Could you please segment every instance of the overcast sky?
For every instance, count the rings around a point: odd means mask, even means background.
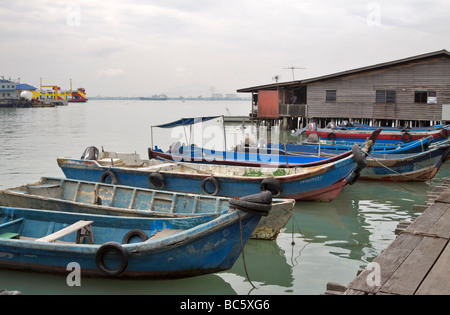
[[[0,0],[0,75],[39,87],[40,77],[45,85],[56,84],[67,90],[72,78],[73,88],[85,87],[89,96],[148,96],[165,92],[170,96],[208,96],[212,93],[236,93],[237,89],[272,83],[274,76],[279,75],[281,82],[292,80],[292,71],[288,67],[306,68],[295,70],[295,79],[305,79],[444,49],[450,50],[450,0],[391,0],[387,1],[337,0],[152,0],[94,0],[72,1],[46,0]]]

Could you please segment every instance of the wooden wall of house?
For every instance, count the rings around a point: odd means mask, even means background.
[[[361,74],[356,74],[320,82],[315,82],[308,84],[308,99],[307,118],[356,118],[408,120],[422,120],[437,121],[442,119],[442,104],[450,104],[450,58],[441,57],[425,61],[373,71]],[[437,104],[431,104],[415,103],[415,91],[437,91]],[[376,90],[396,90],[396,103],[376,103]],[[336,102],[326,102],[326,90],[336,90]]]

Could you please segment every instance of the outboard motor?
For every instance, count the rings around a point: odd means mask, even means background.
[[[89,146],[91,147],[86,148],[84,152],[81,157],[82,160],[97,160],[99,156],[99,150],[94,146]]]
[[[334,122],[329,122],[326,127],[328,129],[333,129],[333,130],[337,129],[337,128]]]

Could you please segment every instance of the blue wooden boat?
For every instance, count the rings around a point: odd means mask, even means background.
[[[334,127],[337,129],[344,130],[375,130],[379,128],[382,128],[383,130],[402,131],[430,131],[438,129],[446,128],[446,129],[450,128],[450,125],[437,125],[425,127],[391,127],[387,126],[381,127],[371,126],[366,124],[352,123],[345,123],[347,124],[342,124]],[[333,126],[329,124],[331,126],[327,126],[329,127]]]
[[[44,177],[38,182],[0,191],[0,205],[13,207],[41,209],[69,212],[73,212],[104,215],[142,217],[188,217],[214,214],[218,216],[229,209],[229,198],[222,197],[172,192],[167,191],[146,189],[134,187],[105,184],[61,178]],[[269,214],[260,220],[251,237],[255,239],[276,239],[281,229],[285,227],[291,216],[295,201],[291,199],[272,199],[272,208]]]
[[[164,160],[209,163],[230,165],[249,166],[284,167],[300,167],[311,166],[326,162],[330,158],[337,159],[339,154],[345,154],[350,155],[353,146],[362,144],[355,142],[321,141],[320,144],[309,143],[297,144],[268,144],[266,148],[251,148],[244,151],[237,152],[229,151],[216,151],[191,145],[190,147],[185,146],[179,147],[177,152],[170,151],[164,152],[158,148],[154,149],[148,148],[149,158],[155,158]],[[407,144],[389,145],[387,144],[375,145],[370,148],[371,152],[381,154],[406,154],[427,151],[433,138],[429,137]]]
[[[361,170],[359,179],[367,180],[405,182],[414,181],[422,182],[432,179],[437,173],[442,165],[449,158],[450,142],[446,141],[439,144],[430,146],[428,150],[422,152],[403,154],[382,153],[372,152],[366,157],[367,166]],[[332,156],[337,154],[335,150],[321,149],[320,154],[327,156]],[[309,151],[305,154],[315,154]],[[302,154],[300,151],[295,154]]]
[[[146,160],[141,159],[139,154],[124,154],[112,152],[100,152],[90,160],[83,159],[57,158],[58,164],[67,178],[72,179],[99,182],[109,182],[114,184],[181,192],[215,195],[230,197],[239,197],[258,193],[262,190],[270,190],[278,198],[286,198],[300,200],[314,200],[329,201],[334,199],[345,185],[354,183],[355,172],[359,172],[365,165],[364,157],[360,155],[359,149],[349,155],[343,155],[336,159],[325,160],[319,165],[279,169],[260,167],[252,167],[174,162],[164,162],[156,159]]]
[[[405,127],[381,127],[371,126],[366,124],[352,123],[347,123],[336,126],[334,123],[329,123],[326,127],[326,129],[333,130],[340,130],[344,131],[348,130],[365,131],[373,131],[381,128],[382,130],[387,131],[402,132],[400,133],[417,132],[415,131],[424,132],[422,131],[429,132],[437,130],[443,133],[443,137],[447,138],[449,134],[448,132],[450,129],[450,125],[437,125],[426,127],[411,127],[413,128]],[[318,131],[316,123],[309,123],[303,128],[297,129],[290,134],[294,137],[298,137],[309,130]],[[331,136],[330,138],[335,138],[335,136]]]
[[[170,147],[169,151],[164,152],[156,146],[155,149],[148,148],[148,154],[150,159],[154,158],[169,161],[182,161],[196,163],[202,163],[241,166],[286,168],[297,167],[307,168],[322,165],[341,160],[352,155],[360,157],[360,160],[364,159],[364,155],[361,150],[360,144],[354,144],[350,150],[342,150],[338,155],[334,154],[326,156],[318,156],[315,154],[304,153],[296,155],[289,154],[285,151],[281,155],[279,151],[272,152],[272,149],[263,149],[242,148],[236,151],[219,151],[198,147],[194,145],[184,146],[178,141]],[[369,151],[381,129],[373,132],[364,145],[364,150]],[[364,164],[362,160],[359,164]]]
[[[367,180],[405,182],[424,182],[432,179],[437,173],[444,162],[446,161],[450,151],[450,144],[436,146],[424,152],[408,154],[379,154],[373,153],[367,157],[367,167],[360,172],[360,179]]]
[[[298,154],[292,154],[286,155],[284,151],[281,152],[269,149],[250,149],[242,151],[220,151],[197,147],[192,146],[181,146],[176,152],[172,151],[164,152],[156,146],[155,151],[148,147],[148,154],[150,159],[159,159],[163,161],[171,161],[176,162],[180,161],[194,163],[202,163],[228,165],[240,166],[281,168],[294,167],[308,167],[317,166],[344,158],[353,154],[352,149],[339,152],[337,157],[335,153],[331,155],[318,156],[315,154],[304,153]],[[353,150],[359,150],[359,146]]]
[[[262,213],[241,211],[242,205],[239,200],[234,200],[229,203],[237,202],[233,209],[217,217],[215,215],[184,218],[139,218],[96,215],[4,207],[0,207],[0,217],[3,221],[0,225],[0,267],[16,270],[24,270],[68,275],[72,270],[69,266],[75,262],[81,269],[81,276],[150,279],[167,279],[194,276],[226,270],[232,267],[257,224]],[[271,193],[265,192],[259,197],[250,196],[243,201],[267,209],[270,205]]]
[[[336,141],[320,140],[320,143],[304,142],[297,144],[270,144],[267,146],[267,150],[275,151],[282,155],[287,152],[288,155],[303,154],[317,154],[326,153],[338,154],[350,150],[355,143],[361,144],[360,142],[344,141]],[[403,154],[423,152],[427,150],[433,141],[433,137],[427,137],[407,143],[387,144],[375,142],[371,149],[371,152],[382,154]]]

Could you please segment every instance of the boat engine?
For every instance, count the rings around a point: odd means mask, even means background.
[[[95,146],[91,146],[87,148],[86,148],[81,157],[82,160],[97,160],[99,156],[99,151]]]

